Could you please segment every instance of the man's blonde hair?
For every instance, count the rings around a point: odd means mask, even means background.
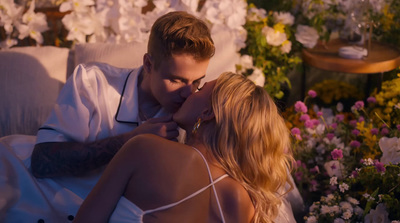
[[[214,43],[211,37],[209,28],[207,26],[203,21],[188,13],[183,11],[175,11],[166,14],[157,19],[153,25],[151,31],[148,44],[148,53],[153,57],[155,68],[158,68],[162,60],[169,58],[174,54],[188,54],[193,56],[195,60],[200,61],[209,59],[214,55],[215,51]]]
[[[278,194],[287,183],[294,187],[289,179],[289,171],[292,167],[293,159],[290,149],[290,139],[289,131],[273,100],[263,88],[258,86],[242,75],[227,72],[220,75],[213,90],[211,98],[212,108],[215,115],[215,120],[211,121],[210,125],[205,125],[203,140],[225,171],[243,185],[249,193],[255,207],[255,214],[253,222],[273,222],[278,213],[278,206],[281,202],[282,195]]]

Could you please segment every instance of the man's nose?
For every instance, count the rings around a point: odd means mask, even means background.
[[[181,93],[181,97],[185,98],[185,99],[190,96],[190,95],[196,91],[196,86],[191,83],[192,84],[186,84],[183,88],[182,86]]]

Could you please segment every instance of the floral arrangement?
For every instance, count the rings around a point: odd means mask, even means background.
[[[376,93],[367,100],[367,107],[362,100],[358,101],[351,107],[351,111],[347,112],[343,110],[343,105],[340,101],[332,108],[319,107],[314,102],[319,96],[314,90],[310,90],[305,100],[296,102],[292,109],[288,109],[284,115],[287,121],[287,125],[291,130],[293,137],[293,149],[296,160],[296,170],[293,174],[296,183],[305,201],[308,202],[309,210],[304,219],[306,222],[387,222],[400,220],[400,122],[387,124],[377,112],[374,116],[370,115],[377,103],[375,97],[386,92]],[[400,92],[386,96],[385,101],[397,101],[400,94]],[[394,86],[400,81],[400,77],[386,82],[384,86]],[[392,105],[393,112],[399,112],[400,108],[397,103]]]

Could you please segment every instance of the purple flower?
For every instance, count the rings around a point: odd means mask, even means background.
[[[339,160],[343,158],[343,154],[342,150],[338,149],[334,149],[331,153],[332,159],[337,160]]]
[[[310,182],[311,186],[310,191],[317,191],[318,189],[317,185],[318,187],[318,182],[315,180],[311,180]]]
[[[337,127],[337,123],[333,123],[329,126],[333,129],[336,129]]]
[[[313,119],[311,120],[314,126],[318,126],[320,123],[320,121],[316,119]]]
[[[349,123],[351,126],[356,127],[357,124],[357,120],[350,120]]]
[[[370,97],[367,98],[367,102],[370,103],[376,103],[377,102],[375,97],[370,96]]]
[[[344,119],[344,115],[342,114],[338,114],[337,116],[336,114],[336,119],[338,122],[342,122]]]
[[[319,167],[317,165],[309,170],[311,171],[309,172],[314,173],[320,173]]]
[[[317,94],[314,90],[310,90],[309,89],[308,94],[311,98],[315,98],[317,95]]]
[[[303,102],[299,101],[296,102],[294,108],[295,106],[295,111],[297,112],[301,112],[306,113],[308,110],[306,106]]]
[[[361,133],[360,132],[358,129],[355,129],[351,131],[352,133],[353,134],[357,136]]]
[[[377,128],[372,128],[371,131],[370,131],[372,135],[378,135],[379,131]]]
[[[377,172],[385,172],[386,168],[385,168],[384,164],[378,161],[377,162],[376,160],[374,164],[377,170]]]
[[[295,177],[297,181],[301,181],[303,176],[303,173],[299,171],[295,173]]]
[[[400,124],[396,126],[399,132],[400,130]]]
[[[353,170],[351,175],[355,178],[358,177],[358,172],[354,170]]]
[[[303,114],[301,115],[299,120],[301,121],[305,121],[310,120],[310,116],[307,114]]]
[[[325,136],[330,140],[332,140],[333,139],[335,135],[333,133],[329,133]]]
[[[359,110],[363,108],[364,108],[364,102],[362,101],[357,101],[354,106],[355,106],[356,109]]]
[[[355,140],[354,140],[350,142],[350,146],[354,148],[356,148],[360,147],[361,143],[359,141]]]
[[[385,136],[385,135],[389,134],[389,132],[388,128],[382,128],[381,131],[381,135]]]
[[[358,120],[358,122],[362,122],[366,120],[365,119],[363,116],[360,116]]]

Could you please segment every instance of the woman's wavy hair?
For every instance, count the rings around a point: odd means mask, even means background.
[[[290,146],[289,131],[273,100],[264,89],[242,75],[227,72],[220,75],[213,90],[211,98],[212,108],[215,115],[215,121],[211,121],[209,125],[204,125],[204,131],[203,140],[224,170],[232,177],[241,183],[249,193],[255,208],[255,215],[252,222],[273,222],[278,213],[278,205],[280,205],[283,194],[279,194],[288,182],[293,189],[293,185],[289,179],[289,175],[292,168],[293,158]]]
[[[148,52],[154,60],[155,68],[157,69],[162,61],[172,56],[172,54],[189,54],[193,56],[195,60],[201,61],[204,60],[209,59],[214,55],[215,51],[214,43],[211,37],[210,31],[205,22],[186,12],[182,11],[173,11],[162,16],[156,20],[151,29],[148,45]]]

